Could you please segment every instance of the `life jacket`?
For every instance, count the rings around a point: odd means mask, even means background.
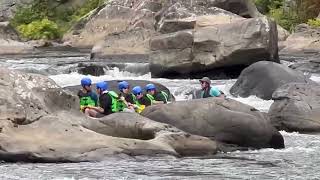
[[[96,104],[94,100],[88,95],[89,96],[84,96],[80,98],[80,110],[83,111],[84,109],[84,107],[89,106],[94,107]]]
[[[138,106],[138,108],[135,108],[135,111],[140,114],[145,108],[146,106],[139,103],[139,102],[134,94],[132,94],[133,99],[134,103],[134,104]]]
[[[155,100],[156,99],[152,96],[154,95],[146,94],[146,96],[150,101],[152,106],[153,104]]]
[[[113,91],[108,91],[107,94],[111,97],[112,101],[111,110],[114,114],[114,112],[119,112],[120,110],[120,108],[119,97],[117,93]]]
[[[167,93],[163,91],[159,92],[164,96],[165,100],[165,102],[168,102],[168,99],[169,97]]]
[[[134,103],[135,104],[139,106],[141,105],[134,94],[132,94],[133,99]]]
[[[163,95],[163,96],[165,99],[165,103],[168,102],[168,94],[166,92],[162,91],[159,92]],[[151,94],[146,94],[146,95],[151,102],[151,106],[155,100],[154,96],[150,95]]]

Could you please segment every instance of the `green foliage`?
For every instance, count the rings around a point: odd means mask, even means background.
[[[64,3],[68,3],[68,0],[53,1],[51,0],[33,0],[32,3],[23,7],[19,7],[15,15],[11,21],[11,24],[16,28],[20,35],[28,39],[53,39],[61,37],[61,35],[69,30],[75,23],[89,12],[103,4],[105,0],[86,0],[84,4],[80,7],[72,8],[64,5]]]
[[[269,16],[274,19],[277,23],[286,29],[290,31],[297,25],[303,23],[307,23],[309,19],[312,19],[316,17],[320,11],[320,0],[293,0],[289,1],[281,0],[255,0],[255,2],[259,10],[263,13]],[[315,25],[316,25],[316,22],[310,21],[310,24]]]
[[[285,0],[255,0],[255,3],[259,11],[265,14],[269,13],[271,9],[277,9],[281,7],[283,5],[284,1]]]
[[[307,23],[309,26],[316,28],[320,28],[320,20],[318,19],[309,19]]]
[[[36,40],[41,39],[55,39],[60,37],[60,34],[59,29],[56,23],[49,20],[45,18],[45,19],[40,20],[36,20],[28,24],[23,24],[18,26],[17,28],[20,33],[24,38]]]
[[[294,12],[288,12],[284,10],[279,8],[280,9],[271,9],[269,15],[281,26],[287,30],[292,31],[296,25],[300,24],[298,15]]]
[[[81,18],[82,17],[87,14],[94,9],[100,6],[104,3],[104,0],[87,0],[83,6],[75,11],[73,15],[73,19],[77,19],[77,20]]]

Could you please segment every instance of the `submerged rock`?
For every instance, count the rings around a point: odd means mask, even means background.
[[[320,132],[320,86],[316,84],[296,83],[290,83],[284,85],[279,88],[273,93],[272,98],[275,102],[271,106],[268,113],[270,117],[271,123],[279,130],[305,132]]]
[[[282,135],[272,126],[268,117],[252,107],[230,99],[212,98],[207,98],[205,99],[201,99],[186,101],[181,101],[169,104],[153,106],[147,107],[142,113],[142,115],[158,122],[166,123],[190,133],[203,136],[208,137],[222,143],[229,144],[234,144],[240,147],[263,148],[284,148],[284,141]]]
[[[272,94],[276,89],[285,84],[292,82],[298,82],[302,83],[313,82],[307,78],[304,74],[298,71],[293,70],[284,65],[272,62],[262,61],[253,64],[242,71],[238,79],[235,83],[230,90],[230,93],[235,96],[246,97],[253,95],[263,99],[268,100],[272,98]]]

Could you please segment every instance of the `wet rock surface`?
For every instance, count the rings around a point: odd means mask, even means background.
[[[235,96],[246,97],[251,96],[249,95],[254,95],[263,99],[267,100],[272,98],[272,93],[278,88],[283,85],[287,83],[294,82],[309,83],[315,83],[310,80],[301,72],[293,70],[284,65],[272,62],[262,61],[253,64],[242,71],[238,79],[235,83],[230,90],[230,93]]]
[[[283,138],[279,132],[272,126],[268,117],[254,108],[231,99],[213,98],[208,98],[204,99],[200,99],[187,101],[181,101],[170,104],[147,107],[142,113],[142,115],[158,122],[170,124],[187,132],[211,138],[223,143],[230,144],[234,144],[239,147],[264,148],[268,147],[277,148],[284,148],[284,143]]]
[[[279,88],[273,93],[272,98],[275,101],[270,108],[269,113],[270,118],[271,122],[278,130],[293,131],[297,131],[302,133],[319,132],[320,130],[320,85],[316,84],[296,83],[291,83],[283,85]]]

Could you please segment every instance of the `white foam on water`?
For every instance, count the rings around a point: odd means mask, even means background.
[[[105,75],[99,76],[83,75],[76,72],[75,72],[68,74],[51,75],[50,78],[56,82],[59,86],[63,87],[70,86],[79,85],[82,78],[87,77],[91,78],[92,82],[96,83],[100,81],[115,80],[127,79],[142,80],[151,80],[151,73],[140,76],[137,76],[136,74],[123,71],[119,71],[118,67],[113,69],[114,70],[108,70]]]
[[[312,80],[316,82],[320,83],[320,75],[318,74],[314,74],[309,78]]]

